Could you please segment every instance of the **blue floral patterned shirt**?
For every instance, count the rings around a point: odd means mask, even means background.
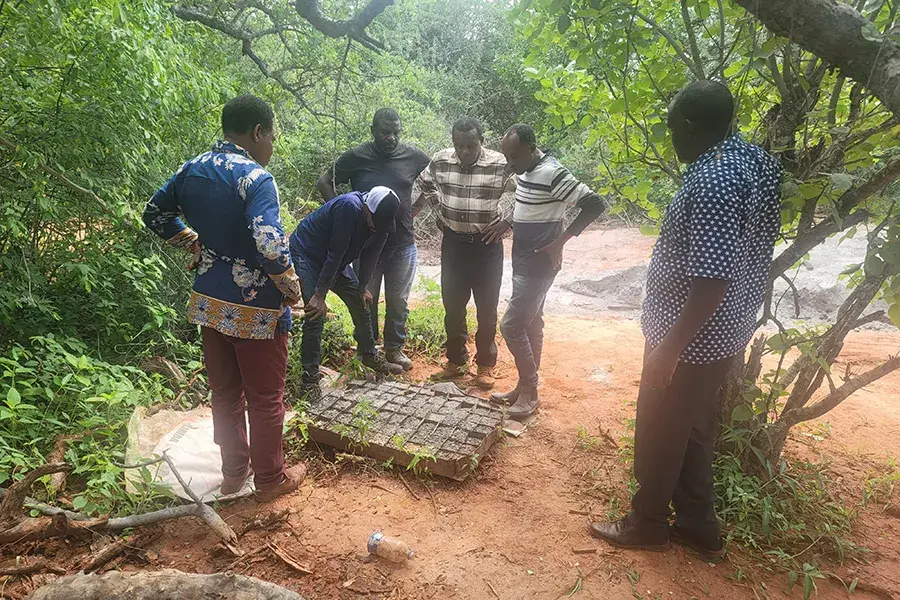
[[[300,285],[293,266],[286,237],[280,220],[278,191],[272,175],[251,158],[244,149],[230,142],[218,142],[208,151],[186,162],[146,205],[143,215],[145,225],[173,245],[189,250],[199,243],[200,257],[189,305],[189,319],[191,323],[212,328],[226,335],[247,339],[268,339],[274,337],[276,331],[285,332],[291,328],[290,309],[286,307],[286,300],[300,299]]]
[[[729,281],[724,298],[717,310],[681,355],[680,360],[693,364],[709,364],[744,351],[756,328],[757,316],[762,304],[775,242],[781,225],[780,208],[781,169],[777,161],[763,149],[747,143],[734,134],[704,154],[688,168],[682,187],[667,209],[649,268],[642,320],[643,331],[650,347],[658,345],[672,327],[684,308],[694,277]]]

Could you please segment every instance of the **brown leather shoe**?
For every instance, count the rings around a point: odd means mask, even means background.
[[[493,368],[487,366],[479,365],[477,368],[477,374],[472,383],[477,387],[484,389],[492,389],[496,382],[493,372]]]
[[[219,492],[221,496],[229,496],[240,492],[243,488],[247,479],[252,476],[253,472],[252,469],[248,469],[247,473],[245,476],[238,478],[224,476]]]
[[[641,530],[627,517],[611,523],[593,523],[590,527],[591,535],[605,541],[616,548],[656,551],[666,551],[669,547],[668,538],[664,535],[653,535]]]
[[[285,471],[283,480],[279,483],[275,483],[262,486],[257,489],[256,498],[259,502],[270,502],[278,497],[292,492],[298,489],[300,485],[305,478],[307,473],[307,466],[304,462]]]
[[[726,551],[720,538],[715,548],[703,543],[688,531],[676,525],[670,527],[669,534],[670,540],[674,543],[689,549],[698,555],[706,562],[714,564],[719,564],[725,560]]]
[[[444,365],[442,369],[438,374],[438,378],[442,380],[450,380],[465,376],[468,372],[468,364],[458,364],[447,361]]]

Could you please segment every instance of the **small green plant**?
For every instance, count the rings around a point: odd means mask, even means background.
[[[641,573],[636,570],[628,570],[626,574],[632,589],[632,595],[635,600],[643,600],[643,596],[638,589],[638,585],[641,579]]]
[[[891,503],[896,486],[900,483],[900,466],[896,459],[889,458],[886,469],[880,474],[867,478],[864,484],[863,502],[863,506],[867,506],[871,502],[879,504],[886,505]]]
[[[123,471],[115,464],[123,461],[123,431],[135,407],[172,394],[163,384],[159,376],[150,376],[136,368],[113,365],[89,356],[87,347],[78,340],[49,335],[33,337],[29,346],[14,345],[0,357],[0,486],[46,462],[58,436],[65,435],[76,436],[68,443],[64,460],[74,467],[68,479],[75,509],[89,514],[129,512],[152,505],[160,498],[160,490],[148,482],[140,486],[147,473],[135,478],[140,492],[136,494],[126,493]]]
[[[817,565],[808,563],[804,563],[801,570],[792,570],[788,573],[789,589],[792,589],[802,578],[804,600],[809,600],[814,594],[818,596],[817,580],[825,579],[826,577],[819,569]]]
[[[412,459],[407,466],[407,470],[410,470],[418,476],[429,473],[428,464],[429,462],[436,463],[436,458],[435,454],[431,449],[424,447],[418,447],[413,453]]]
[[[369,401],[361,397],[351,411],[351,419],[349,424],[342,423],[334,426],[334,430],[339,434],[341,438],[349,440],[355,445],[364,447],[369,445],[369,433],[377,413]]]
[[[600,437],[591,435],[590,433],[584,425],[578,425],[577,438],[579,447],[583,450],[588,451],[593,451],[603,446],[603,441]]]

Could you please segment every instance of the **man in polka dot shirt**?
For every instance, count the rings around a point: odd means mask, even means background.
[[[735,109],[732,95],[722,83],[701,80],[680,91],[669,108],[668,123],[676,153],[681,161],[689,164],[682,187],[667,210],[649,269],[642,323],[646,344],[636,418],[634,472],[640,486],[632,501],[632,514],[617,522],[592,524],[590,533],[618,547],[665,551],[671,541],[690,547],[708,561],[719,562],[725,554],[715,513],[712,464],[717,422],[716,394],[736,357],[745,350],[756,328],[757,316],[763,300],[774,244],[780,228],[781,170],[776,160],[763,150],[730,133]],[[675,525],[669,526],[670,502],[675,508]]]

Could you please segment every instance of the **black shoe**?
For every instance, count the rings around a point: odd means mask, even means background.
[[[669,541],[665,535],[648,533],[642,530],[627,517],[611,523],[593,523],[590,527],[591,536],[601,539],[618,548],[654,551],[666,551],[669,547]]]
[[[386,350],[386,358],[387,362],[398,365],[402,368],[403,371],[408,371],[412,369],[413,365],[413,361],[409,358],[400,350]]]
[[[310,404],[316,402],[321,398],[322,394],[320,383],[323,376],[319,373],[312,375],[305,373],[302,376],[298,401]]]
[[[490,401],[497,404],[508,406],[515,404],[519,396],[519,389],[517,387],[505,393],[492,393],[490,396]]]
[[[521,422],[525,421],[536,413],[540,405],[540,401],[537,389],[536,387],[522,390],[519,391],[516,401],[507,411],[507,418]]]
[[[383,355],[377,354],[364,354],[359,357],[364,366],[378,373],[385,375],[394,375],[402,373],[404,370],[401,365],[387,361]]]
[[[669,534],[670,540],[674,543],[689,549],[700,556],[706,562],[714,564],[719,564],[724,561],[726,552],[720,537],[718,543],[713,546],[702,542],[688,531],[676,525],[670,527]]]

